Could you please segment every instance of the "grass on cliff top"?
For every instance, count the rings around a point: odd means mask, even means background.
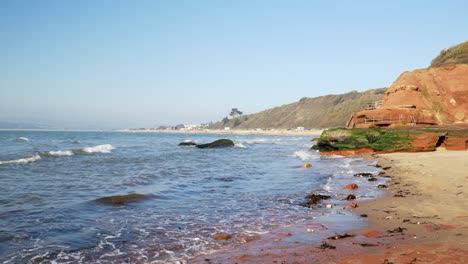
[[[333,150],[333,148],[341,150],[349,150],[370,147],[376,151],[380,151],[411,148],[410,135],[415,133],[419,133],[421,132],[406,130],[374,129],[349,129],[339,128],[337,129],[331,129],[323,132],[320,138],[320,140],[331,142],[332,146],[329,150]]]
[[[468,64],[468,41],[465,42],[441,51],[439,55],[434,59],[432,61],[430,67],[439,67],[452,64]]]

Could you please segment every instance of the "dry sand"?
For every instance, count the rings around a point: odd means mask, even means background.
[[[441,148],[434,152],[381,154],[375,156],[382,167],[390,167],[383,176],[390,176],[388,192],[384,198],[362,203],[356,211],[369,215],[369,227],[365,230],[360,230],[356,233],[364,234],[372,230],[380,232],[382,236],[390,230],[403,229],[402,235],[394,241],[387,236],[383,241],[384,249],[378,254],[367,256],[363,253],[336,263],[370,263],[387,259],[394,263],[465,263],[468,259],[468,151],[447,151]]]
[[[439,148],[437,152],[413,153],[397,153],[373,155],[369,158],[376,158],[383,170],[382,177],[388,177],[388,191],[384,197],[373,201],[361,202],[357,199],[359,207],[352,210],[359,215],[368,215],[368,225],[365,229],[347,231],[355,237],[327,241],[326,234],[334,232],[322,226],[314,226],[314,223],[302,223],[296,226],[279,229],[234,249],[207,256],[201,256],[188,263],[337,263],[396,264],[403,263],[467,263],[468,256],[468,151],[446,151]],[[304,234],[322,236],[319,241],[326,241],[337,249],[320,249],[318,241],[314,244],[297,242]],[[317,231],[312,234],[306,234],[306,228],[312,228]]]

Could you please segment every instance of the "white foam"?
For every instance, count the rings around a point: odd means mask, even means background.
[[[332,177],[328,177],[327,182],[323,185],[323,189],[327,191],[328,192],[332,191],[331,190],[331,187]]]
[[[24,164],[37,161],[41,159],[40,155],[35,155],[25,158],[13,160],[7,161],[0,161],[0,165],[5,164]]]
[[[302,151],[295,151],[292,155],[292,157],[298,158],[302,160],[309,160],[314,158],[314,155],[312,155],[312,152],[308,151],[300,150]]]
[[[246,148],[246,146],[241,143],[235,143],[235,147],[244,148]]]
[[[86,147],[79,150],[86,153],[112,153],[110,152],[116,148],[111,145],[112,144],[102,144],[104,145],[99,145],[90,147]]]
[[[62,151],[58,150],[60,151],[50,151],[46,152],[46,155],[59,157],[64,156],[71,156],[75,154],[70,150]]]
[[[19,137],[15,139],[18,141],[29,141],[29,139],[25,137]]]

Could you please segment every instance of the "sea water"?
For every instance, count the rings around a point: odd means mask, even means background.
[[[372,162],[355,157],[323,156],[309,149],[313,144],[308,136],[223,135],[95,132],[56,132],[0,131],[0,261],[4,263],[28,263],[43,262],[66,263],[183,263],[192,257],[235,246],[243,242],[242,237],[265,233],[276,228],[306,221],[314,221],[337,213],[337,209],[320,206],[308,208],[301,205],[309,193],[330,194],[333,198],[326,203],[339,203],[350,191],[342,190],[343,186],[351,182],[358,183],[360,187],[354,194],[368,199],[379,195],[375,187],[383,181],[369,182],[364,178],[352,177],[357,172],[378,173]],[[207,143],[220,138],[229,138],[235,142],[235,148],[203,149],[176,146],[181,142],[191,140],[200,143]],[[112,205],[96,202],[98,198],[131,193],[143,194],[147,198],[137,202],[120,205]],[[212,236],[219,233],[236,234],[231,240],[217,241]],[[305,163],[312,163],[311,169],[299,168]]]

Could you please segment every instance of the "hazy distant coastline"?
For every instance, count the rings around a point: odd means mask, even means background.
[[[147,129],[143,130],[139,129],[134,130],[128,129],[123,130],[118,130],[115,132],[138,133],[170,133],[193,134],[218,134],[222,135],[224,134],[231,135],[229,134],[240,135],[281,135],[304,136],[319,136],[323,130],[316,129],[299,131],[297,130],[273,129],[269,130],[230,130],[211,129],[197,130],[167,130]]]

